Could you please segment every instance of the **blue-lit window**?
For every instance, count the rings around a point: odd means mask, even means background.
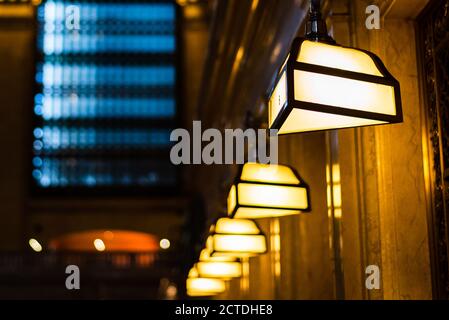
[[[35,125],[33,131],[32,177],[38,189],[155,187],[174,186],[177,182],[177,172],[169,162],[170,132],[176,125],[177,103],[176,94],[177,80],[176,55],[177,46],[176,23],[176,6],[174,1],[166,0],[141,1],[87,0],[47,0],[38,6],[38,59],[35,77],[38,89],[34,98]]]

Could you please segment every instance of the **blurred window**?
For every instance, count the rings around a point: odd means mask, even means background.
[[[175,2],[170,0],[134,1],[47,0],[41,3],[37,10],[38,27],[37,38],[38,53],[35,79],[37,90],[34,99],[34,116],[32,178],[37,190],[100,189],[155,188],[176,186],[177,172],[169,162],[170,132],[176,126],[177,104],[177,78],[176,57],[177,43]]]

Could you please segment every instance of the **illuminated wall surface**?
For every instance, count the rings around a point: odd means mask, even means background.
[[[175,126],[176,106],[176,5],[170,1],[79,1],[44,1],[38,8],[38,61],[36,71],[37,92],[34,107],[35,119],[33,149],[33,177],[39,188],[97,187],[125,187],[130,186],[153,187],[175,185],[176,173],[169,161],[170,133]]]

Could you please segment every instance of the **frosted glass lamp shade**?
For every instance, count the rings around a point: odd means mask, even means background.
[[[403,118],[399,83],[388,71],[380,59],[371,52],[297,38],[293,43],[291,51],[279,73],[269,99],[269,125],[271,129],[278,129],[280,134],[285,134],[345,128],[403,122]]]
[[[225,281],[221,279],[205,278],[201,278],[196,267],[192,267],[189,272],[186,282],[187,295],[192,296],[190,297],[213,296],[222,293],[226,290],[226,285]]]
[[[291,215],[307,212],[311,211],[310,202],[309,187],[300,177],[294,169],[290,167],[282,165],[277,165],[253,163],[246,163],[242,168],[237,178],[229,192],[227,201],[228,215],[234,218],[253,219]]]
[[[210,257],[228,257],[243,258],[250,257],[265,253],[267,252],[267,245],[265,236],[254,221],[246,219],[240,219],[221,218],[217,222],[210,235],[207,240],[206,246],[210,253]]]

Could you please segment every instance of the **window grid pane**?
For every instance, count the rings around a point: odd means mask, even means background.
[[[170,131],[175,127],[177,110],[176,91],[176,6],[173,0],[118,1],[49,0],[44,2],[37,8],[38,26],[37,45],[39,53],[35,79],[38,89],[34,99],[35,124],[33,134],[32,177],[39,189],[90,188],[169,187],[177,184],[176,171],[169,161]]]

